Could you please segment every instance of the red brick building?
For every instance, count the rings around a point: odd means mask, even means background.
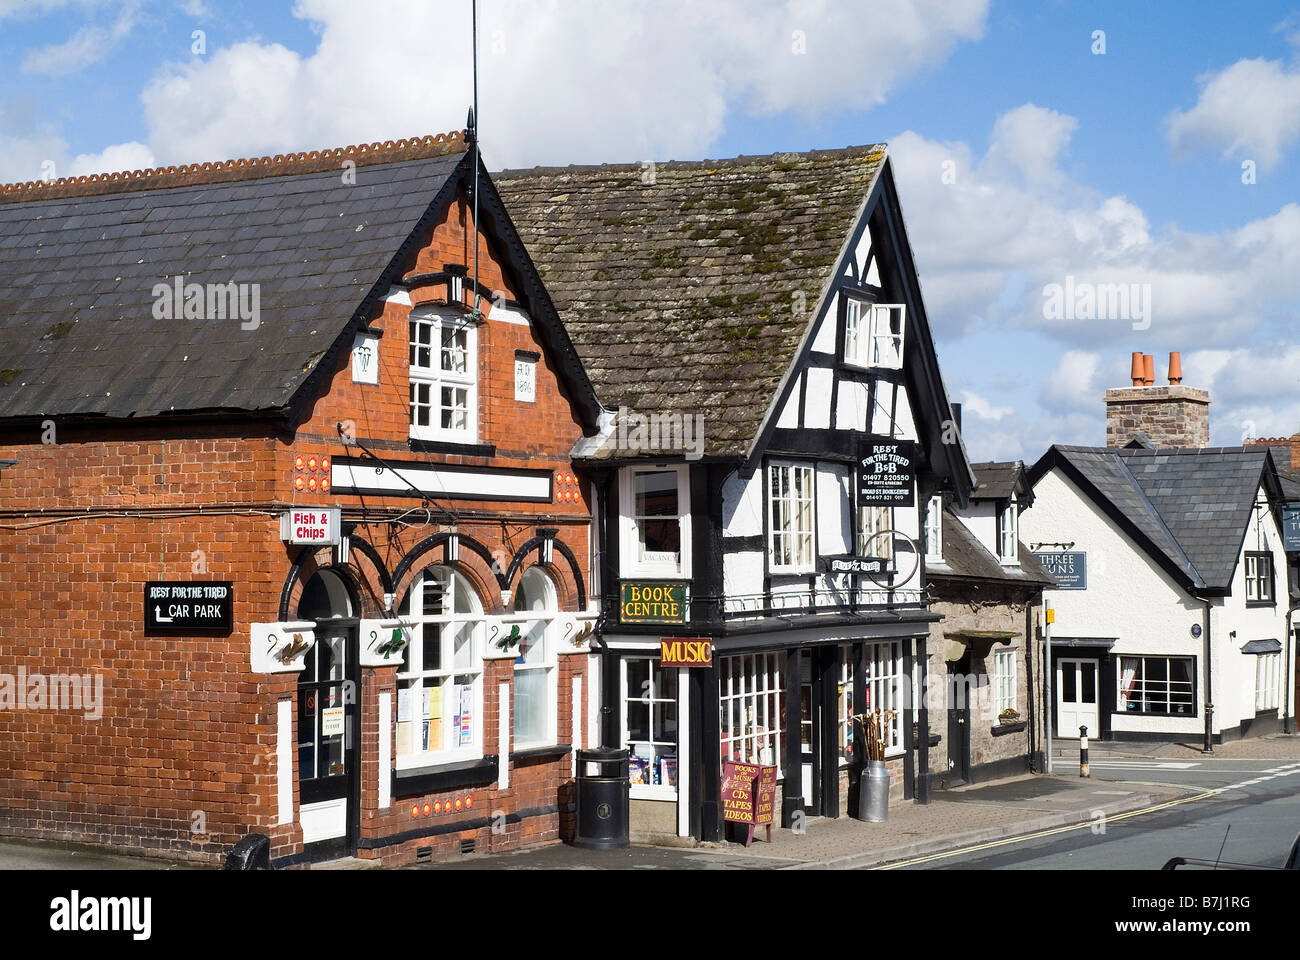
[[[475,221],[475,152],[455,134],[315,153],[5,187],[0,194],[0,628],[0,835],[101,844],[196,861],[216,861],[246,833],[269,835],[277,867],[351,855],[397,864],[558,838],[578,748],[592,741],[588,598],[592,591],[589,486],[575,475],[569,452],[598,426],[599,402],[485,170],[479,167]]]

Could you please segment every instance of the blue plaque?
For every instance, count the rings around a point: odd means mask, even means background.
[[[1085,552],[1073,552],[1054,551],[1050,552],[1038,552],[1034,555],[1046,570],[1057,582],[1057,588],[1065,590],[1085,590],[1087,586],[1087,565]]]

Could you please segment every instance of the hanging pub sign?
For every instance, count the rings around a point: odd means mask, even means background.
[[[1035,557],[1049,574],[1057,581],[1057,588],[1065,590],[1083,590],[1087,588],[1087,573],[1086,552],[1047,551],[1034,553]]]
[[[339,507],[325,507],[323,508],[294,508],[282,514],[280,518],[280,539],[291,544],[332,545],[339,544],[341,527]]]
[[[870,507],[915,507],[916,442],[868,434],[860,440],[858,454],[858,505]]]
[[[888,572],[888,560],[884,558],[847,555],[818,556],[818,568],[819,572],[830,574],[884,574]]]
[[[144,633],[149,634],[194,634],[201,633],[227,635],[233,632],[233,591],[231,582],[207,582],[150,581],[145,584],[144,597]]]
[[[687,585],[683,582],[620,581],[620,623],[679,624],[686,622]]]
[[[709,638],[680,638],[661,638],[660,666],[664,668],[674,667],[679,668],[708,667],[713,663],[713,644]]]
[[[1282,512],[1282,530],[1285,551],[1300,551],[1300,506],[1285,506]]]

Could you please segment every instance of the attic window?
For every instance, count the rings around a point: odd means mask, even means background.
[[[900,304],[872,304],[847,296],[845,303],[845,362],[856,366],[898,369],[902,366],[905,306]]]
[[[444,309],[412,310],[409,319],[409,413],[410,435],[417,439],[474,442],[476,438],[477,389],[476,330],[463,316],[450,314]]]
[[[999,559],[1004,564],[1015,564],[1018,560],[1018,506],[1013,495],[1004,508],[999,512],[998,539]]]

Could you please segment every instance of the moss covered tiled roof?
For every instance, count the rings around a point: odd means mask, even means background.
[[[886,155],[884,144],[839,150],[691,162],[587,166],[504,171],[492,177],[605,406],[640,413],[703,414],[706,456],[743,456],[749,451],[820,302]]]

